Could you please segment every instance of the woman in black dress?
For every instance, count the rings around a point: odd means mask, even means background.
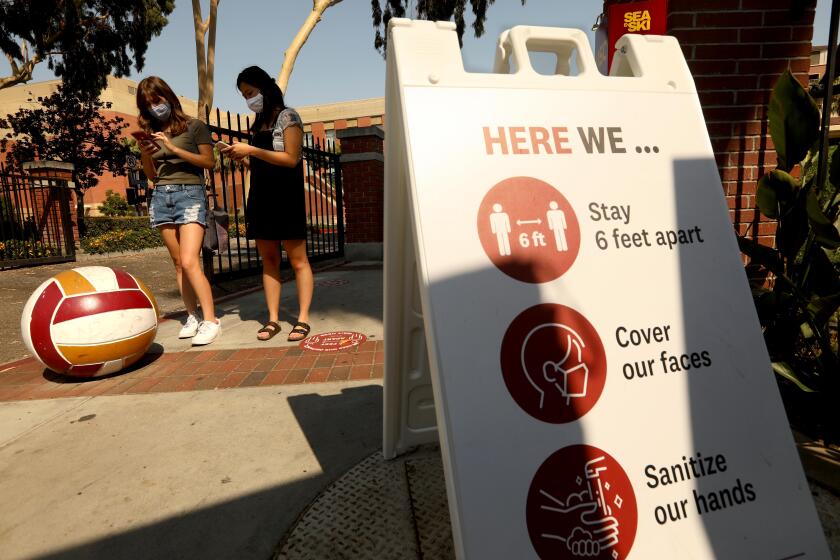
[[[255,239],[263,264],[263,283],[270,320],[256,333],[259,340],[268,340],[280,332],[279,315],[281,285],[279,269],[282,243],[295,273],[299,306],[298,318],[288,337],[288,341],[300,341],[310,333],[309,312],[313,291],[313,276],[306,252],[306,216],[302,153],[303,124],[296,111],[285,106],[282,93],[273,79],[260,67],[252,66],[242,71],[237,78],[237,85],[250,109],[256,113],[249,144],[237,143],[223,151],[228,156],[239,160],[249,155],[251,178],[245,214],[246,234],[249,239]]]

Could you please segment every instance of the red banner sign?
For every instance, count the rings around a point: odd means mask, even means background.
[[[608,57],[609,65],[611,66],[617,40],[626,33],[666,35],[667,11],[667,0],[645,0],[645,1],[615,4],[610,5],[607,13],[608,41],[609,50]]]

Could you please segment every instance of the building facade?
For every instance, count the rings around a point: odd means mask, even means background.
[[[339,130],[384,125],[384,98],[378,98],[296,107],[302,118],[307,143],[322,146],[336,141],[335,133]],[[123,132],[124,137],[129,138],[130,131],[138,129],[136,102],[137,82],[124,78],[108,77],[107,86],[101,94],[100,99],[111,104],[110,109],[102,113],[107,117],[122,117],[129,125]],[[36,108],[39,104],[31,100],[50,95],[59,86],[59,80],[23,84],[0,90],[0,115],[12,114],[24,107]],[[107,174],[100,177],[99,184],[85,193],[85,207],[93,215],[97,214],[98,206],[104,201],[106,191],[111,190],[125,196],[129,183],[126,175],[114,176]],[[228,113],[219,113],[219,123],[215,111],[210,114],[210,124],[226,127],[228,122],[241,122],[244,128],[244,123],[253,121],[253,114],[243,115]],[[180,95],[179,100],[186,114],[196,115],[197,101]],[[4,135],[8,130],[0,130],[0,135]]]
[[[810,63],[809,80],[814,81],[819,80],[823,75],[826,69],[827,63],[827,46],[814,46],[811,53]]]

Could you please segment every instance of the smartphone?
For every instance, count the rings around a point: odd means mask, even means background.
[[[132,131],[131,134],[138,142],[143,144],[152,145],[155,149],[159,150],[160,146],[157,142],[152,136],[147,133],[143,131]]]
[[[223,141],[219,141],[215,143],[215,148],[216,146],[217,150],[222,151],[232,146]]]

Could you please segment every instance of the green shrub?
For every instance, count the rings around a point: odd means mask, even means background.
[[[99,205],[99,210],[103,215],[111,217],[118,216],[127,216],[131,213],[132,209],[126,200],[120,194],[108,189],[106,192],[106,197],[103,203]]]
[[[103,253],[133,251],[162,246],[163,242],[158,231],[149,225],[149,218],[145,216],[127,216],[123,217],[85,217],[86,233],[79,243],[85,252],[99,254]]]
[[[840,147],[828,148],[827,175],[822,182],[818,177],[820,117],[819,107],[789,71],[785,71],[773,89],[768,110],[769,127],[777,155],[777,168],[760,178],[756,192],[756,202],[761,214],[777,223],[775,247],[767,247],[745,236],[738,238],[742,251],[751,258],[751,265],[761,267],[775,279],[771,287],[754,289],[754,300],[774,371],[779,376],[784,387],[794,387],[805,394],[817,393],[821,407],[823,436],[829,441],[840,442],[840,426],[836,405],[840,392],[840,355],[831,331],[832,318],[840,308],[840,273],[831,258],[840,248],[840,232],[835,224],[840,213]],[[798,175],[793,171],[798,163],[801,170]]]
[[[114,252],[136,251],[143,249],[162,246],[163,242],[158,230],[147,226],[143,229],[127,229],[108,231],[95,236],[88,235],[81,240],[81,247],[86,253],[98,254]]]
[[[246,229],[245,225],[244,220],[240,219],[238,225],[235,221],[233,216],[230,216],[229,224],[228,229],[228,234],[230,238],[239,237],[246,237]]]
[[[149,220],[148,216],[127,216],[125,217],[85,217],[86,237],[96,237],[108,232],[114,231],[135,230],[143,230],[150,229]]]
[[[25,258],[31,258],[52,256],[56,254],[55,248],[45,245],[40,241],[10,239],[0,243],[0,259],[5,260],[11,260]]]

